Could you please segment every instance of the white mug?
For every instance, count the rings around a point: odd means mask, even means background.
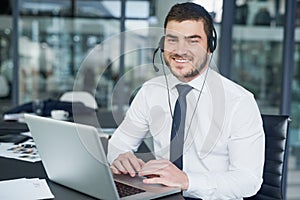
[[[51,112],[51,116],[53,119],[62,120],[67,120],[69,116],[69,113],[67,111],[61,110],[52,110]]]

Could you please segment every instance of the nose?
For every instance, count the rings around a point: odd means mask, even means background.
[[[182,55],[187,53],[188,47],[187,42],[184,40],[182,40],[178,42],[177,45],[176,49],[175,50],[177,54]]]

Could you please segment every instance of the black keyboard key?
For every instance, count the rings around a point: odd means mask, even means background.
[[[115,181],[115,184],[120,198],[136,194],[144,192],[146,192],[146,191],[132,186],[128,185]]]

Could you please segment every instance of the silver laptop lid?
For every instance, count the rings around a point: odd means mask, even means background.
[[[29,129],[33,137],[47,174],[50,180],[87,194],[97,198],[106,199],[118,199],[118,195],[114,184],[112,175],[109,168],[100,139],[95,128],[89,126],[67,122],[55,120],[47,118],[30,115],[25,114],[25,121],[28,123]]]
[[[137,187],[147,191],[142,193],[122,198],[123,199],[151,199],[164,196],[175,193],[180,192],[179,188],[166,187],[158,184],[152,185],[143,184],[142,177],[137,177],[133,178],[127,175],[113,177],[109,167],[103,147],[99,136],[100,134],[95,127],[47,118],[26,114],[24,116],[36,145],[49,179],[63,185],[99,199],[120,199],[115,185],[114,180]]]

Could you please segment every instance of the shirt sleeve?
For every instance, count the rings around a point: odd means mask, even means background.
[[[261,116],[255,101],[254,98],[248,98],[248,95],[247,98],[243,98],[238,104],[233,112],[231,120],[227,121],[230,123],[230,132],[228,140],[228,149],[229,163],[228,170],[223,172],[210,171],[203,173],[186,172],[189,179],[189,189],[183,193],[188,196],[193,197],[198,197],[204,199],[240,199],[254,195],[260,189],[262,182],[263,166],[264,164],[265,140]]]
[[[132,151],[136,151],[148,132],[149,129],[147,115],[146,116],[147,108],[146,101],[142,99],[144,99],[144,93],[141,89],[137,94],[132,103],[131,106],[127,112],[125,117],[123,121],[113,134],[109,140],[108,147],[108,153],[107,157],[109,163],[112,163],[117,156],[121,153]]]

